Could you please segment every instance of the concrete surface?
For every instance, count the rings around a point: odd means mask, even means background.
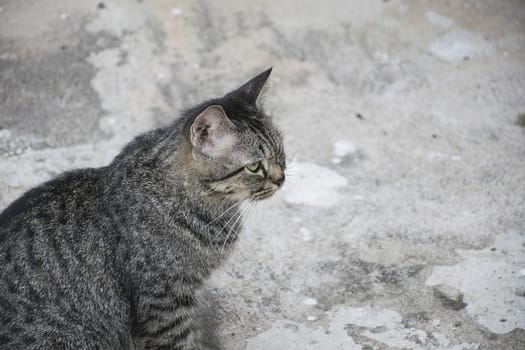
[[[525,128],[517,121],[525,111],[525,2],[517,0],[469,1],[348,0],[328,1],[145,1],[82,1],[0,0],[0,208],[29,188],[69,168],[105,165],[133,135],[170,121],[181,110],[211,96],[222,94],[268,66],[273,66],[273,86],[266,103],[284,131],[290,167],[289,180],[282,192],[252,212],[235,254],[211,280],[207,289],[209,309],[216,317],[217,336],[224,349],[442,349],[525,349]]]

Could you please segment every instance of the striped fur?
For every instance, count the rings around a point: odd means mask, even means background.
[[[258,194],[276,190],[284,179],[284,154],[281,137],[269,118],[257,106],[257,98],[269,75],[268,71],[220,99],[211,100],[189,111],[171,125],[139,136],[124,149],[109,166],[96,169],[85,169],[69,172],[28,192],[0,213],[0,349],[200,349],[195,313],[197,302],[196,294],[211,271],[223,261],[241,230],[242,202],[259,198]],[[189,132],[194,119],[212,105],[220,105],[233,124],[235,148],[212,159],[195,156],[195,148],[190,141]],[[265,177],[252,175],[243,169],[247,160],[264,162]]]

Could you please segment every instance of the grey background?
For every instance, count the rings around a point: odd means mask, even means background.
[[[0,0],[0,209],[29,188],[67,169],[104,165],[136,134],[171,121],[181,110],[210,97],[221,95],[271,65],[274,69],[266,106],[284,132],[290,166],[287,185],[278,195],[249,212],[246,229],[232,258],[209,280],[206,299],[224,349],[525,349],[525,131],[518,117],[525,112],[525,2],[517,0],[495,1],[342,1],[122,1],[74,1]]]

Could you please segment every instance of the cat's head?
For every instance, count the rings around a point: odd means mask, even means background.
[[[191,149],[191,164],[192,174],[205,191],[211,196],[233,200],[251,199],[256,200],[268,198],[281,187],[285,179],[285,156],[281,134],[273,124],[270,116],[266,115],[262,108],[262,100],[268,84],[271,68],[255,77],[237,89],[220,98],[209,101],[193,110],[192,115],[187,124],[186,131]]]

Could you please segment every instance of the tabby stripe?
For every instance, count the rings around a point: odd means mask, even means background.
[[[11,249],[12,249],[11,245],[8,245],[6,251],[5,250],[4,260],[5,264],[10,263],[12,259],[12,254]]]
[[[179,316],[169,323],[161,326],[156,329],[152,330],[142,330],[141,335],[149,337],[158,337],[170,332],[171,331],[177,327],[181,326],[184,322],[188,320],[190,318],[187,316]]]
[[[164,287],[163,289],[151,290],[145,290],[140,294],[144,297],[150,298],[154,300],[166,298],[171,298],[171,300],[177,300],[178,295],[173,293],[173,291],[168,289],[168,287]],[[183,274],[176,274],[173,279],[180,282],[187,287],[199,287],[202,283],[202,279],[195,275]],[[154,279],[151,277],[150,281]],[[160,280],[163,277],[159,277]]]
[[[260,143],[259,146],[259,150],[264,154],[262,155],[266,157],[266,153],[264,148]]]
[[[63,236],[63,242],[65,243],[65,247],[69,250],[71,257],[77,260],[78,264],[85,267],[86,260],[82,254],[74,248],[80,243],[79,237],[75,235],[69,234],[68,233],[79,231],[77,227],[75,227],[77,223],[67,222],[69,223],[63,226],[65,233]]]
[[[26,238],[22,244],[26,254],[25,259],[23,255],[19,256],[18,259],[13,262],[13,269],[15,274],[22,277],[24,281],[29,281],[33,280],[41,273],[42,269],[36,271],[35,267],[42,267],[42,261],[37,260],[34,249],[34,244],[38,243],[34,238],[36,234],[31,226],[30,226],[25,230]],[[40,294],[35,291],[29,282],[27,286],[28,297],[35,302],[40,302],[42,299]],[[44,273],[48,276],[56,283],[56,281],[51,273]]]
[[[180,333],[176,335],[176,336],[172,338],[172,343],[176,345],[177,344],[179,344],[185,340],[186,340],[189,335],[191,331],[191,329],[192,328],[188,327]]]
[[[258,129],[253,125],[247,124],[247,127],[252,131],[258,136],[266,142],[266,143],[269,147],[270,150],[272,145],[272,144],[269,139],[266,135],[264,129],[265,128]]]
[[[28,287],[28,296],[31,301],[35,303],[41,303],[42,299],[38,292],[33,288],[31,284],[29,282]]]
[[[203,227],[198,231],[202,231],[204,229],[208,228],[210,225],[210,221],[214,220],[208,216],[202,216],[200,213],[200,209],[193,206],[190,208],[192,209],[193,217],[199,221],[199,224]],[[221,218],[224,219],[224,217]]]
[[[15,309],[9,301],[4,298],[5,297],[0,296],[0,305],[2,309],[3,312],[15,313],[16,310]]]
[[[146,349],[158,349],[156,350],[164,349],[168,350],[179,349],[183,349],[183,343],[187,338],[190,334],[192,328],[188,327],[181,332],[169,339],[170,344],[153,344],[153,342],[150,342],[150,343],[146,345]]]
[[[30,335],[24,335],[22,339],[24,345],[29,346],[37,342],[36,338]]]
[[[169,303],[176,303],[177,305],[184,306],[190,306],[194,303],[196,299],[194,295],[191,293],[188,293],[184,294],[177,294],[171,295],[169,300],[165,300],[164,303],[168,302]],[[147,305],[154,305],[156,301],[158,303],[162,303],[163,301],[162,300],[158,300],[159,298],[156,299],[151,300],[153,301],[147,303]]]
[[[53,235],[54,231],[50,233],[50,230],[45,230],[48,231],[48,235],[47,235],[55,256],[55,261],[57,264],[60,270],[61,270],[67,270],[67,264],[58,245],[58,243],[55,236]]]
[[[231,173],[228,174],[221,178],[217,179],[210,179],[207,181],[212,182],[216,182],[223,181],[236,175],[240,173],[244,170],[244,167],[242,167],[236,170]]]
[[[33,247],[35,243],[34,236],[35,236],[34,232],[30,226],[25,233],[27,234],[25,248],[26,248],[26,252],[29,264],[33,267],[41,267],[41,262],[36,260],[34,252],[34,247]]]
[[[184,309],[179,308],[177,309],[173,309],[166,313],[159,311],[155,312],[155,311],[151,312],[151,308],[147,318],[136,323],[143,327],[147,324],[151,322],[156,321],[159,323],[166,323],[165,319],[169,319],[175,317],[192,317],[194,308]]]
[[[0,335],[0,344],[3,345],[9,345],[10,342],[11,344],[11,340],[10,338],[7,334],[3,333],[1,334]]]
[[[210,218],[204,218],[198,214],[198,209],[192,210],[193,214],[194,222],[191,223],[185,218],[176,217],[175,220],[182,226],[186,227],[190,233],[204,245],[208,245],[222,246],[223,242],[219,239],[216,239],[218,235],[222,233],[226,235],[228,231],[225,229],[224,225],[228,223],[231,219],[239,214],[239,210],[237,207],[236,210],[223,216],[220,220],[216,221],[213,225],[210,225]],[[230,235],[233,242],[236,238],[237,232],[235,231]],[[195,230],[195,226],[199,226],[197,230]],[[194,221],[198,219],[198,223]],[[202,282],[199,279],[199,284]]]
[[[183,346],[181,345],[174,345],[176,346],[170,345],[163,345],[159,346],[155,346],[151,347],[147,346],[146,349],[146,350],[150,349],[161,350],[183,350]]]
[[[145,290],[140,294],[145,297],[158,298],[162,298],[169,297],[170,295],[169,291],[165,290],[159,291],[160,292],[153,290]],[[161,276],[159,279],[162,278]]]
[[[21,269],[21,268],[18,263],[20,262],[18,261],[14,261],[12,265],[14,274],[19,277],[22,276],[24,276],[24,272]],[[24,265],[23,262],[22,265]]]
[[[276,148],[276,146],[274,138],[273,139],[272,135],[268,134],[266,128],[262,123],[258,122],[257,123],[258,124],[257,126],[259,129],[258,136],[262,137],[267,143],[270,147],[268,148],[271,150],[275,148]]]
[[[150,303],[147,305],[151,310],[166,311],[176,310],[183,307],[186,308],[192,307],[196,302],[196,298],[192,295],[182,295],[184,296],[179,296],[166,302],[159,301],[158,303]]]
[[[14,294],[18,292],[15,283],[11,280],[9,275],[7,273],[4,277],[4,281],[5,281],[7,287],[7,291],[12,294]]]
[[[46,229],[47,244],[51,246],[53,251],[54,259],[51,260],[56,263],[51,265],[52,270],[45,274],[48,276],[53,287],[53,293],[57,298],[57,305],[62,310],[62,314],[67,318],[68,322],[80,325],[83,321],[77,317],[82,314],[79,310],[73,303],[69,303],[69,299],[65,296],[69,293],[65,293],[67,287],[75,285],[76,281],[72,280],[72,276],[68,267],[70,265],[63,256],[63,252],[56,237],[58,236],[58,232]],[[30,284],[29,288],[30,296],[34,299],[41,298],[40,293],[32,289]],[[64,276],[60,282],[57,278],[57,276]],[[61,325],[57,323],[57,328]]]
[[[117,258],[119,249],[125,242],[121,242],[123,241],[122,236],[118,230],[116,230],[112,227],[111,228],[111,229],[114,234],[115,241],[113,242],[112,243],[112,249],[111,247],[112,253],[112,257],[116,259]],[[110,226],[113,226],[113,225],[110,224]]]
[[[200,232],[200,229],[195,232],[193,231],[193,227],[184,217],[176,216],[173,219],[177,225],[181,228],[186,230],[190,235],[197,237],[199,241],[203,243],[207,240],[206,239],[205,235]]]
[[[191,236],[196,238],[202,245],[206,246],[212,244],[218,244],[210,239],[210,235],[207,236],[204,232],[209,231],[204,223],[200,225],[199,229],[196,230],[194,229],[195,225],[190,223],[183,217],[175,216],[174,220],[180,227],[184,228],[189,232]]]

